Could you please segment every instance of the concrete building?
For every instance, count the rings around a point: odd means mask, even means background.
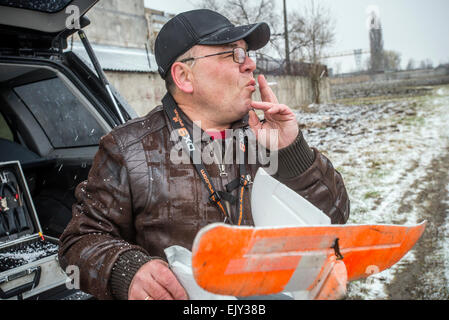
[[[125,47],[128,48],[144,48],[148,40],[147,29],[147,25],[144,13],[144,7],[143,0],[101,0],[88,13],[88,17],[91,21],[91,25],[85,29],[91,42],[99,44]]]
[[[384,46],[382,28],[380,19],[377,14],[377,13],[373,11],[370,18],[371,19],[369,35],[370,43],[370,51],[371,55],[370,62],[370,71],[373,73],[380,73],[385,71],[384,52]]]
[[[150,51],[149,32],[143,0],[101,0],[88,12],[87,17],[91,20],[91,24],[84,29],[102,67],[111,83],[126,99],[139,115],[144,115],[160,103],[160,100],[163,96],[163,82],[157,74],[157,66],[154,56]],[[88,63],[89,59],[78,37],[74,35],[73,42],[69,40],[69,48]]]
[[[166,13],[166,12],[153,9],[149,8],[145,8],[145,17],[148,25],[148,29],[149,47],[151,52],[154,53],[154,44],[157,36],[164,24],[176,15],[174,14]]]

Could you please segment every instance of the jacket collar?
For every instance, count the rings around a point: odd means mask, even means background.
[[[194,143],[200,142],[202,137],[209,135],[205,135],[203,130],[196,125],[179,107],[174,98],[170,93],[167,93],[162,100],[163,106],[164,109],[168,107],[175,107],[178,111],[187,129],[192,133],[194,128],[201,130],[201,135],[199,138],[198,136],[192,137]],[[248,127],[249,115],[247,114],[241,119],[231,124],[231,129],[235,130]],[[169,118],[168,121],[171,132],[173,130],[172,121]],[[166,113],[166,117],[168,117]]]

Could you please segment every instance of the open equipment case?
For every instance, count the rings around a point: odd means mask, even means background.
[[[59,265],[57,256],[58,252],[58,239],[43,235],[42,231],[21,166],[18,161],[0,163],[0,286],[0,300],[6,299],[19,300],[29,298],[58,287],[64,287],[68,277]]]

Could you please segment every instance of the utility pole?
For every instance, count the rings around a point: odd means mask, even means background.
[[[283,0],[284,18],[284,24],[285,44],[285,53],[286,71],[289,76],[291,73],[290,51],[289,46],[289,39],[288,28],[287,13],[286,0]]]

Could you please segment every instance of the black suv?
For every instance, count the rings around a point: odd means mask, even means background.
[[[44,234],[58,238],[71,218],[71,207],[75,201],[74,194],[75,187],[82,181],[86,179],[94,156],[98,148],[99,139],[114,127],[137,116],[135,112],[107,81],[92,52],[84,33],[72,27],[78,24],[81,29],[89,24],[89,20],[83,15],[99,0],[55,0],[51,1],[29,0],[0,0],[0,162],[19,160],[22,166]],[[67,38],[75,32],[79,33],[91,58],[93,69],[72,52],[67,51]],[[79,12],[79,21],[70,20],[72,12],[68,9],[70,5]]]

